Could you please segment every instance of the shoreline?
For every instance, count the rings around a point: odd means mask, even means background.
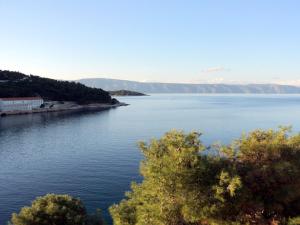
[[[114,104],[96,103],[84,105],[72,105],[68,107],[50,108],[43,108],[30,110],[24,111],[14,111],[0,112],[0,118],[2,117],[14,115],[22,115],[27,114],[44,113],[59,112],[68,111],[99,111],[114,108],[122,106],[128,106],[129,104],[121,102]]]

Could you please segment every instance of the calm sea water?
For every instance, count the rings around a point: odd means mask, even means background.
[[[111,222],[106,210],[111,204],[116,203],[123,198],[125,191],[129,190],[131,180],[140,181],[138,170],[140,161],[142,157],[137,147],[137,142],[160,136],[167,131],[174,128],[187,131],[194,130],[203,132],[202,140],[207,144],[217,140],[227,143],[232,139],[239,137],[241,133],[258,128],[275,128],[281,125],[293,125],[295,131],[300,131],[300,95],[172,95],[155,95],[143,97],[124,97],[119,99],[130,104],[130,106],[98,112],[88,113],[59,113],[16,116],[0,118],[0,224],[6,224],[12,212],[18,211],[22,206],[27,205],[36,197],[49,193],[65,193],[81,198],[90,212],[99,207],[103,209],[106,219]]]

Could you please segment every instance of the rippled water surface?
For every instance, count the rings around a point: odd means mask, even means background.
[[[125,191],[129,190],[130,181],[140,181],[138,170],[139,162],[142,158],[136,144],[139,140],[148,140],[154,137],[158,137],[169,130],[175,128],[187,131],[194,130],[203,132],[202,140],[207,144],[217,140],[227,143],[233,138],[238,138],[241,132],[251,130],[255,128],[275,128],[280,125],[293,125],[295,131],[300,131],[300,95],[176,95],[156,95],[141,97],[124,97],[119,99],[130,104],[130,106],[98,112],[88,113],[59,113],[16,116],[0,118],[0,224],[4,224],[9,220],[11,213],[19,210],[21,206],[28,205],[35,197],[49,193],[67,193],[82,199],[90,212],[98,207],[106,210],[111,203],[116,203],[122,198]],[[106,219],[110,222],[108,212],[104,211]]]

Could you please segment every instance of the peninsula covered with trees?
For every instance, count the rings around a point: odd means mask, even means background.
[[[139,92],[127,90],[118,90],[114,91],[109,91],[110,94],[114,96],[147,96],[146,94]]]
[[[75,82],[63,81],[46,78],[41,77],[32,75],[26,75],[20,72],[4,71],[0,70],[0,98],[11,97],[26,97],[41,96],[44,100],[59,101],[72,101],[81,104],[100,103],[113,104],[117,101],[111,98],[110,94],[102,89],[96,88],[91,88],[79,83]]]
[[[153,140],[149,143],[141,143],[140,147],[145,159],[141,163],[140,172],[144,179],[141,183],[132,183],[131,191],[126,194],[126,198],[119,203],[111,206],[110,210],[114,225],[239,225],[247,224],[252,225],[300,225],[300,134],[290,135],[290,128],[281,128],[277,130],[256,130],[247,134],[227,145],[216,144],[206,147],[200,140],[200,134],[196,132],[186,133],[179,131],[171,131],[165,134],[162,138]],[[51,225],[69,224],[78,225],[87,225],[89,217],[80,201],[67,196],[48,195],[33,202],[32,206],[23,208],[19,214],[12,214],[11,225],[32,225],[36,224]],[[98,224],[104,222],[98,216]]]

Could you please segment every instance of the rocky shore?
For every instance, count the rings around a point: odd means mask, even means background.
[[[37,109],[30,110],[24,111],[12,111],[0,112],[0,116],[3,117],[3,116],[16,115],[30,114],[37,113],[48,113],[52,112],[73,111],[99,111],[122,106],[127,106],[128,104],[120,102],[113,104],[96,103],[90,104],[80,105],[74,102],[45,102],[45,107]]]

